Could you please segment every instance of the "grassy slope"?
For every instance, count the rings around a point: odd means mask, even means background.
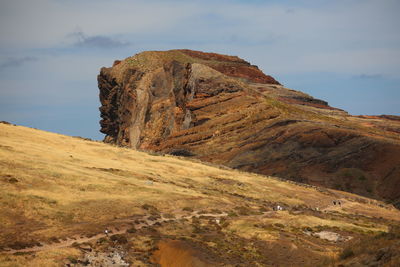
[[[234,233],[243,238],[255,237],[265,241],[277,240],[279,231],[294,232],[305,227],[317,228],[329,227],[355,234],[386,231],[389,220],[400,220],[399,212],[378,202],[346,193],[330,190],[319,190],[312,187],[300,186],[273,178],[231,170],[223,169],[171,156],[159,156],[104,144],[23,127],[0,124],[0,230],[0,246],[7,247],[17,243],[28,244],[36,242],[47,242],[76,235],[88,235],[100,232],[108,225],[115,224],[136,214],[147,214],[142,207],[146,203],[155,206],[161,213],[180,214],[185,206],[197,210],[206,210],[215,209],[229,213],[235,211],[252,216],[233,217],[226,230]],[[36,264],[49,264],[71,255],[79,254],[76,250],[69,248],[37,253]],[[287,211],[271,216],[261,216],[260,210],[270,210],[277,202],[291,210],[298,209],[304,211],[296,214]],[[10,261],[20,265],[31,258],[3,255],[0,259],[0,265]],[[342,210],[331,206],[332,199],[342,199],[344,204]],[[277,230],[270,227],[258,227],[257,224],[267,225],[282,224],[284,229]],[[316,207],[327,212],[312,213],[311,209]]]

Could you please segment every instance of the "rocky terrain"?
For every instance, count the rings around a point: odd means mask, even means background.
[[[400,266],[399,239],[400,211],[388,204],[346,192],[307,185],[281,179],[203,163],[195,159],[168,155],[151,154],[77,137],[71,137],[0,122],[0,267],[29,266],[134,266],[191,267],[215,266]]]
[[[286,88],[270,76],[264,74],[257,67],[237,57],[186,50],[172,50],[163,52],[144,52],[115,63],[111,68],[102,68],[98,77],[101,105],[101,132],[106,134],[105,141],[111,143],[147,151],[154,151],[192,157],[205,161],[224,165],[242,170],[268,175],[274,175],[295,181],[347,191],[384,200],[400,205],[400,116],[352,116],[342,110],[329,106],[327,102],[312,97],[304,93]]]

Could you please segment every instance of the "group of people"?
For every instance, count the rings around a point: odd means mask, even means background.
[[[341,204],[342,204],[340,200],[333,200],[333,205],[337,205],[341,206]]]

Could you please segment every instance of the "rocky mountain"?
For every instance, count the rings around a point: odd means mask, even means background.
[[[115,63],[111,68],[102,68],[98,78],[101,106],[101,132],[106,134],[106,142],[139,149],[192,157],[202,160],[260,174],[274,175],[296,181],[348,191],[362,195],[386,200],[396,204],[400,204],[400,116],[353,116],[342,110],[329,106],[327,102],[320,100],[301,92],[286,88],[273,78],[265,74],[255,66],[237,57],[186,50],[144,52]]]

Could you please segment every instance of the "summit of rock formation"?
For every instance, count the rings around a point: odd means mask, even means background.
[[[257,67],[237,57],[187,50],[146,51],[121,61],[115,61],[111,68],[102,68],[98,80],[100,92],[101,130],[107,142],[138,149],[193,157],[205,161],[247,171],[276,176],[300,182],[343,190],[400,204],[400,118],[396,116],[353,116],[342,110],[329,106],[327,102],[283,86],[271,76],[265,74]]]

